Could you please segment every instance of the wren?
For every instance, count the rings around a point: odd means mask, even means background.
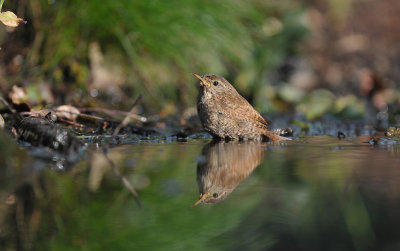
[[[227,140],[244,140],[267,141],[273,142],[283,140],[289,139],[278,135],[273,132],[268,130],[268,124],[265,120],[250,104],[246,99],[242,97],[228,81],[222,77],[211,74],[207,74],[202,76],[192,73],[200,82],[199,91],[197,99],[197,109],[200,120],[205,130],[215,137]]]
[[[214,140],[203,147],[202,156],[197,163],[197,180],[200,196],[199,200],[191,206],[196,206],[202,203],[208,204],[220,202],[229,196],[243,180],[247,178],[259,164],[263,161],[266,156],[267,148],[264,146],[268,143],[249,141],[242,142],[234,141],[229,142],[221,141],[216,141]]]

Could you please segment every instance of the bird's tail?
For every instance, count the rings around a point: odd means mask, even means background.
[[[271,142],[276,142],[286,140],[292,140],[286,137],[280,136],[277,132],[273,131],[266,131],[265,133],[264,131],[263,137],[264,141]]]

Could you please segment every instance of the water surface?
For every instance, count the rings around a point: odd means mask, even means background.
[[[309,136],[280,144],[236,143],[213,143],[210,139],[192,140],[185,142],[159,143],[144,142],[115,147],[110,150],[109,155],[122,175],[127,178],[140,196],[141,209],[105,159],[101,151],[94,146],[89,147],[87,157],[72,168],[59,170],[55,167],[49,168],[37,168],[44,163],[15,149],[21,156],[19,165],[6,165],[2,175],[4,181],[0,187],[0,194],[3,204],[0,208],[0,244],[7,250],[23,249],[28,250],[188,250],[240,250],[244,249],[285,250],[398,250],[400,246],[400,174],[400,149],[398,145],[370,145],[367,138],[347,138],[342,140],[328,136]],[[199,200],[200,196],[208,193],[209,200]],[[198,206],[191,207],[197,201]]]

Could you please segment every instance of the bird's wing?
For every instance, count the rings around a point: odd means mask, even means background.
[[[230,115],[235,121],[239,121],[243,123],[244,124],[250,123],[254,123],[257,127],[264,129],[268,129],[268,124],[264,118],[250,105],[248,101],[241,97],[232,104],[229,105],[231,105],[233,109],[229,109],[230,113]]]
[[[243,127],[250,127],[255,126],[261,129],[260,131],[264,136],[268,138],[268,140],[273,142],[283,140],[289,140],[286,138],[278,135],[268,130],[268,124],[264,118],[249,104],[247,100],[240,96],[236,96],[238,97],[234,100],[227,100],[230,102],[223,102],[227,109],[223,109],[228,112],[225,114],[233,119],[231,120],[238,122],[238,126]]]

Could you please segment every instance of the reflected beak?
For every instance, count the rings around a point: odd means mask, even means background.
[[[200,84],[206,87],[209,87],[210,85],[208,82],[199,75],[195,73],[192,73],[193,75],[194,76],[198,79],[200,80]]]
[[[198,206],[200,204],[204,202],[204,200],[211,196],[211,194],[209,193],[204,193],[206,194],[201,195],[203,194],[200,195],[200,199],[193,204],[192,207]]]

